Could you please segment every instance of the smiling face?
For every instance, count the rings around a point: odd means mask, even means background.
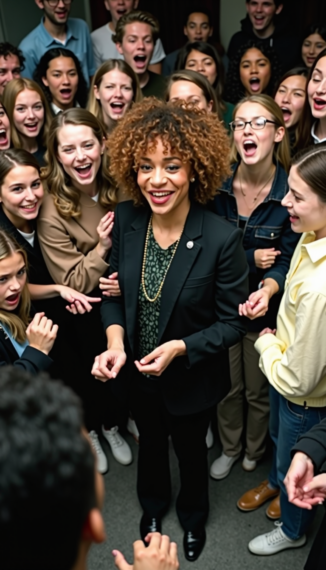
[[[208,80],[211,85],[213,85],[217,77],[217,71],[216,64],[213,58],[196,50],[192,50],[189,54],[186,61],[185,68],[190,70],[195,71],[205,76]]]
[[[316,240],[326,236],[326,203],[322,202],[319,197],[302,179],[299,174],[297,166],[292,166],[290,171],[288,180],[289,186],[289,191],[282,201],[282,205],[287,208],[290,217],[291,227],[294,232],[299,233],[314,231],[316,234]]]
[[[104,144],[101,145],[91,128],[84,125],[74,125],[68,124],[63,126],[59,129],[57,134],[58,144],[58,149],[57,153],[58,159],[66,173],[70,176],[73,185],[78,189],[87,193],[88,188],[92,186],[96,181],[96,177],[101,164],[101,156],[104,151]]]
[[[287,78],[281,83],[274,98],[276,102],[282,110],[285,124],[287,128],[294,127],[298,123],[304,106],[306,94],[306,86],[307,80],[305,76],[295,75]]]
[[[137,8],[138,4],[138,0],[104,0],[104,4],[107,10],[110,11],[113,25],[113,29],[115,29],[117,21],[124,15],[127,14],[132,10]]]
[[[115,121],[123,117],[126,112],[130,107],[133,100],[133,94],[132,79],[127,75],[118,69],[115,68],[103,75],[99,87],[94,86],[94,93],[96,98],[100,101],[104,120],[108,127],[111,125],[111,120]]]
[[[1,103],[0,104],[0,151],[5,150],[10,148],[11,137],[10,136],[10,124],[9,119]]]
[[[143,195],[149,204],[151,209],[154,214],[168,216],[180,209],[180,211],[189,208],[190,201],[189,196],[189,188],[192,169],[190,164],[182,162],[182,158],[169,147],[167,154],[164,148],[161,139],[157,139],[157,145],[154,152],[145,152],[140,161],[137,178],[137,182]]]
[[[311,109],[312,115],[317,119],[326,119],[326,56],[320,59],[317,63],[307,87],[308,98]]]
[[[61,56],[51,60],[46,72],[46,76],[42,78],[44,85],[48,87],[52,97],[52,102],[61,109],[64,110],[74,106],[74,101],[78,87],[78,73],[73,58]]]
[[[271,79],[271,67],[269,59],[259,50],[256,48],[250,48],[242,57],[240,63],[240,79],[246,91],[246,95],[250,95],[264,93]]]
[[[302,45],[302,50],[301,52],[303,61],[308,68],[312,66],[316,58],[319,54],[326,46],[326,41],[317,33],[312,34],[305,39]]]
[[[29,231],[29,223],[37,218],[44,194],[44,192],[39,173],[34,167],[30,166],[17,165],[7,174],[0,188],[0,200],[2,204],[3,210],[6,215],[16,228],[20,229],[25,228]]]
[[[139,76],[146,73],[146,72],[154,50],[154,44],[151,25],[140,22],[126,24],[124,35],[122,40],[122,44],[116,44],[119,52],[123,55],[125,60]]]
[[[207,101],[203,92],[199,86],[194,83],[190,81],[183,80],[179,80],[173,82],[170,89],[169,100],[171,102],[180,100],[185,101],[192,104],[201,109],[211,112],[213,105],[213,101]]]
[[[276,6],[273,0],[250,0],[246,2],[247,12],[253,27],[257,34],[263,37],[265,31],[266,35],[273,32],[274,27],[273,22],[274,16],[280,13],[284,5]]]
[[[59,0],[55,7],[50,7],[48,0],[35,0],[37,5],[44,11],[44,15],[52,24],[57,25],[62,25],[66,24],[71,8],[71,4],[69,5],[64,4],[63,0]]]
[[[6,55],[8,56],[0,56],[0,96],[2,95],[5,87],[7,83],[9,83],[12,79],[19,78],[21,74],[20,64],[18,56],[11,54]]]
[[[39,135],[44,123],[44,107],[40,96],[36,91],[25,89],[19,93],[16,99],[13,114],[13,122],[18,132],[24,137],[31,138],[35,138]]]
[[[186,26],[184,28],[184,33],[190,42],[200,41],[207,42],[209,37],[212,35],[213,31],[212,27],[210,25],[209,19],[207,15],[203,13],[199,12],[194,12],[189,15]]]
[[[11,255],[1,260],[0,261],[0,310],[11,311],[15,310],[18,306],[21,298],[21,294],[26,283],[26,268],[23,256],[19,252],[15,252]]]
[[[243,130],[234,131],[233,135],[236,148],[242,160],[246,165],[251,166],[263,163],[272,162],[274,147],[275,143],[281,141],[285,133],[284,127],[278,127],[271,123],[266,123],[265,127],[260,130],[254,130],[248,123]],[[241,105],[236,113],[234,120],[250,121],[259,117],[263,117],[271,121],[275,120],[269,111],[263,106],[257,103],[250,102],[246,102]]]

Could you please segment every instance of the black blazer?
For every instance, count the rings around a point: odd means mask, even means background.
[[[48,370],[51,366],[53,362],[51,358],[35,348],[28,346],[24,351],[21,357],[19,357],[13,345],[1,326],[0,323],[0,367],[9,365],[13,365],[33,374],[37,374],[38,372]]]
[[[246,331],[242,319],[238,314],[238,305],[247,299],[248,291],[247,277],[248,267],[242,243],[242,232],[194,202],[191,207],[179,245],[164,284],[161,295],[161,305],[157,346],[174,339],[183,339],[187,348],[187,355],[175,358],[158,380],[165,403],[170,413],[177,415],[192,414],[211,407],[225,396],[230,388],[229,362],[227,349],[241,340]],[[129,358],[135,360],[137,353],[137,324],[138,296],[145,239],[151,212],[149,207],[136,207],[129,201],[118,205],[115,216],[110,272],[118,271],[122,297],[105,297],[101,308],[102,318],[105,329],[114,324],[120,324],[126,331],[126,350]]]

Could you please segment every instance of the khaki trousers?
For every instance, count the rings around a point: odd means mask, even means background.
[[[219,433],[224,453],[231,457],[238,455],[242,448],[242,436],[244,427],[246,424],[245,444],[246,442],[245,454],[251,460],[257,460],[261,458],[265,450],[269,418],[269,382],[258,366],[259,356],[253,345],[258,337],[258,333],[249,332],[242,341],[229,349],[231,384],[231,390],[224,400],[219,403],[217,412]]]

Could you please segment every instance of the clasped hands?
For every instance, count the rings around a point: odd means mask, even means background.
[[[326,497],[326,473],[314,476],[314,468],[312,460],[305,453],[297,452],[293,458],[290,467],[284,480],[288,496],[288,500],[296,506],[304,509],[311,510],[315,505],[323,503],[323,502]]]
[[[135,365],[140,372],[154,376],[160,376],[175,357],[186,354],[186,346],[183,340],[172,340],[161,345],[154,350],[139,361],[135,361]],[[124,350],[121,346],[116,347],[112,346],[111,348],[95,358],[94,364],[92,370],[92,374],[99,380],[105,382],[110,379],[115,378],[126,361],[126,354]]]

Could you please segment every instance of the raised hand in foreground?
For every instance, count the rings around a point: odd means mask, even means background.
[[[179,563],[177,553],[177,543],[171,542],[168,536],[157,533],[151,533],[146,537],[146,541],[150,544],[146,548],[142,540],[135,541],[133,545],[134,551],[134,564],[132,565],[127,563],[122,553],[116,550],[115,549],[112,553],[115,558],[115,565],[120,570],[179,570]]]

